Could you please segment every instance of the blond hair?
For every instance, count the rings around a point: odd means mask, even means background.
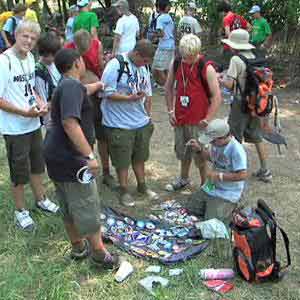
[[[88,51],[90,47],[92,38],[90,33],[86,30],[82,29],[78,31],[77,31],[74,36],[74,41],[78,50],[81,55]]]
[[[29,20],[24,20],[19,23],[16,29],[16,34],[22,32],[26,31],[36,33],[38,37],[40,35],[41,31],[40,25],[36,22],[28,21]]]
[[[194,56],[200,53],[201,47],[201,42],[200,38],[193,34],[185,34],[181,39],[179,43],[179,51],[182,57]]]

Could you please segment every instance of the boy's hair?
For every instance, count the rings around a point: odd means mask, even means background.
[[[222,1],[218,6],[218,11],[221,12],[226,12],[226,13],[232,10],[231,4],[226,1]]]
[[[81,55],[88,51],[90,47],[92,38],[90,33],[86,30],[82,29],[78,31],[77,31],[74,36],[74,41],[78,50]]]
[[[190,56],[194,56],[200,53],[201,49],[201,42],[200,38],[193,34],[185,34],[181,39],[179,43],[179,49],[180,55],[184,58]]]
[[[14,14],[19,14],[17,13],[25,12],[27,10],[27,6],[22,3],[17,3],[19,4],[16,4],[12,10]]]
[[[142,57],[153,58],[155,53],[155,49],[151,41],[150,41],[146,39],[142,39],[137,42],[135,47],[133,51],[135,51],[139,53]]]
[[[27,31],[35,33],[39,36],[41,32],[41,29],[39,24],[35,22],[25,20],[25,21],[20,22],[17,27],[15,32],[16,34],[25,31]]]
[[[159,10],[162,11],[166,11],[164,10],[168,7],[166,6],[170,6],[170,1],[168,0],[159,0],[158,5]]]
[[[57,70],[62,74],[64,74],[70,70],[71,70],[76,60],[80,59],[81,55],[80,54],[77,50],[73,49],[67,49],[63,48],[58,51],[55,56],[55,62],[54,60]]]
[[[39,39],[37,43],[38,51],[39,55],[42,56],[46,56],[51,55],[55,56],[55,55],[61,48],[61,44],[60,40],[56,35],[49,33],[44,33]]]

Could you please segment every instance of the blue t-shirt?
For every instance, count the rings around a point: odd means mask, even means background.
[[[247,156],[244,148],[233,136],[230,141],[225,147],[220,147],[212,146],[211,153],[211,158],[213,165],[213,169],[220,172],[225,173],[242,171],[247,169]],[[229,181],[218,181],[213,183],[207,182],[202,188],[206,193],[214,197],[219,197],[234,203],[237,203],[239,200],[243,191],[245,182],[243,181],[227,182]]]
[[[175,41],[174,32],[175,28],[173,20],[170,15],[165,13],[165,14],[160,15],[157,19],[157,23],[156,30],[161,30],[164,32],[164,36],[161,38],[159,40],[158,48],[161,49],[168,49],[172,50],[175,49]]]
[[[69,17],[66,24],[65,34],[66,38],[66,41],[70,42],[73,41],[74,35],[73,30],[75,17]]]
[[[120,64],[116,58],[112,59],[105,67],[101,80],[106,85],[105,90],[102,96],[101,108],[103,117],[102,120],[102,125],[113,128],[132,129],[141,128],[149,123],[150,119],[145,109],[145,98],[137,101],[119,101],[111,100],[107,97],[115,93],[119,93],[125,95],[136,94],[140,91],[145,92],[147,96],[152,96],[151,84],[148,70],[144,67],[136,67],[128,58],[127,54],[123,54],[124,60],[128,65],[129,72],[127,72],[126,67],[119,82],[117,80],[119,74]]]

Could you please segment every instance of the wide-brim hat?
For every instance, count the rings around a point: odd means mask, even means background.
[[[256,47],[249,43],[249,34],[246,30],[242,29],[236,29],[231,32],[228,39],[222,39],[221,41],[232,48],[232,49],[241,50],[250,50],[255,48]]]

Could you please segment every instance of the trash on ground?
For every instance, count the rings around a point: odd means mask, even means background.
[[[127,261],[123,261],[120,266],[118,270],[115,275],[115,280],[120,283],[127,279],[133,272],[134,270],[133,266]]]
[[[207,281],[203,281],[203,284],[209,289],[216,292],[224,294],[230,291],[234,288],[234,284],[230,282],[222,280],[209,280]]]
[[[149,266],[145,271],[145,272],[154,273],[160,273],[161,271],[161,266],[155,265],[151,265],[153,266]]]
[[[159,276],[149,276],[139,281],[140,285],[141,285],[148,291],[153,295],[155,295],[153,289],[161,285],[162,287],[166,287],[168,285],[169,281],[169,280]]]
[[[177,269],[170,269],[169,272],[169,276],[178,276],[183,273],[183,269],[175,268]]]
[[[200,278],[204,280],[223,279],[230,279],[234,278],[235,274],[233,270],[234,269],[227,268],[213,269],[215,268],[211,268],[207,269],[201,269],[199,272]]]
[[[215,218],[209,220],[195,223],[195,227],[200,230],[203,238],[206,239],[214,239],[218,238],[229,239],[229,235],[226,227],[224,223],[221,221]]]

